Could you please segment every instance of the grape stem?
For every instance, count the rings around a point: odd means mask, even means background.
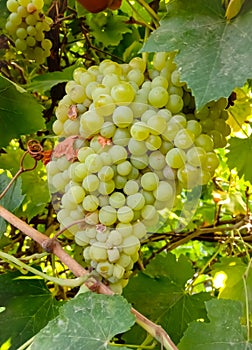
[[[88,278],[89,277],[87,274],[73,279],[58,278],[51,276],[48,275],[30,266],[22,262],[18,259],[11,255],[4,252],[0,251],[0,258],[17,266],[22,269],[23,269],[43,278],[44,279],[52,282],[61,286],[63,286],[73,288],[79,286],[85,282]]]
[[[45,249],[50,247],[50,252],[58,257],[73,273],[77,277],[85,277],[85,284],[90,290],[95,291],[101,294],[111,295],[115,294],[108,287],[94,278],[89,276],[87,270],[77,263],[78,262],[68,255],[57,240],[53,240],[35,229],[17,217],[2,206],[0,204],[0,216],[22,232],[41,245]],[[154,323],[132,307],[131,312],[135,315],[137,323],[162,345],[163,348],[167,350],[179,350],[162,327]],[[38,274],[38,270],[34,269],[36,274]],[[19,267],[21,262],[18,259]],[[0,256],[4,256],[2,251]],[[87,280],[86,277],[90,277]],[[9,258],[8,253],[7,256]]]

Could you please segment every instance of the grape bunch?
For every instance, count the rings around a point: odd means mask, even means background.
[[[127,64],[120,64],[106,59],[96,66],[75,69],[72,80],[66,84],[66,94],[58,105],[53,129],[56,135],[65,139],[55,147],[52,159],[47,166],[51,192],[59,195],[60,207],[57,216],[62,228],[72,224],[70,231],[77,244],[84,247],[83,256],[98,276],[105,280],[115,292],[120,293],[127,282],[133,266],[137,260],[141,241],[148,231],[152,231],[159,226],[160,214],[163,210],[172,209],[177,198],[183,189],[189,189],[207,184],[219,163],[218,158],[214,151],[215,142],[212,134],[205,131],[203,121],[199,114],[183,113],[184,103],[183,98],[187,89],[184,83],[180,81],[180,75],[174,63],[172,54],[156,53],[149,68],[143,59],[136,57]],[[219,111],[224,104],[221,100],[218,105]]]
[[[6,6],[11,13],[8,18],[5,26],[6,30],[10,35],[14,42],[17,50],[22,52],[28,59],[35,60],[38,64],[42,64],[46,58],[50,56],[50,51],[52,47],[52,42],[48,39],[45,38],[45,33],[50,31],[50,27],[53,22],[51,18],[44,15],[43,11],[44,1],[42,0],[7,0]]]

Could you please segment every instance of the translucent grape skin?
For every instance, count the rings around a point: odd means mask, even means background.
[[[66,84],[66,94],[56,109],[56,120],[54,128],[58,135],[63,137],[81,135],[82,144],[73,163],[57,159],[48,167],[55,192],[62,191],[61,209],[57,219],[63,224],[84,217],[89,229],[77,227],[75,242],[84,247],[83,256],[101,278],[117,291],[121,292],[138,257],[140,242],[148,230],[159,224],[160,214],[163,209],[172,210],[176,197],[184,189],[191,189],[208,183],[220,161],[213,149],[222,142],[219,129],[224,129],[224,140],[230,130],[225,125],[225,115],[221,111],[225,101],[220,101],[214,111],[214,103],[208,105],[202,111],[193,113],[194,106],[190,90],[180,80],[179,73],[173,61],[173,54],[158,53],[153,56],[153,68],[145,75],[146,63],[138,57],[127,64],[121,65],[110,60],[104,60],[98,65],[87,68],[78,68],[74,71],[73,79]],[[38,30],[38,26],[30,24],[26,34],[20,27],[18,33],[19,44],[29,36],[35,38],[34,28]],[[45,41],[39,48],[50,50],[50,43]],[[210,124],[217,128],[210,132],[206,127]],[[187,115],[186,108],[191,111]],[[35,20],[30,17],[28,22]]]

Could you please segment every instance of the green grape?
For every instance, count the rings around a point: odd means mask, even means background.
[[[165,106],[168,102],[169,98],[169,95],[167,91],[164,87],[160,86],[156,86],[151,89],[148,95],[148,100],[150,104],[151,105],[157,108],[161,108]]]
[[[109,200],[109,204],[114,208],[120,208],[125,205],[126,199],[123,193],[119,192],[114,192],[110,195]]]
[[[140,247],[140,243],[138,238],[134,236],[130,235],[132,236],[129,236],[125,237],[122,244],[123,250],[124,253],[131,256],[132,255],[133,255],[138,251]]]
[[[147,139],[149,135],[150,131],[149,127],[144,123],[142,122],[135,122],[131,127],[130,131],[132,138],[138,141],[142,141]]]
[[[42,0],[32,0],[32,2],[38,10],[41,10],[42,9],[44,5],[44,1]]]
[[[93,192],[97,190],[100,184],[100,182],[97,176],[98,175],[92,174],[88,174],[83,180],[82,185],[85,191],[89,192]]]
[[[81,129],[80,131],[83,136],[89,136],[97,134],[102,126],[104,122],[104,118],[96,113],[95,111],[87,111],[81,115],[80,120]]]
[[[131,125],[133,121],[133,113],[131,109],[127,106],[118,106],[114,111],[112,117],[112,119],[115,125],[120,128],[125,128]]]
[[[202,131],[202,127],[200,123],[195,120],[191,120],[187,121],[187,124],[186,129],[191,131],[194,135],[196,137],[200,135]]]
[[[153,192],[155,198],[159,201],[166,201],[174,198],[174,191],[172,187],[168,182],[164,181],[160,181],[157,187]]]
[[[225,137],[222,132],[221,130],[221,132],[217,130],[213,130],[209,133],[209,137],[210,135],[212,139],[214,144],[214,148],[224,148],[226,146],[227,142],[226,138]]]
[[[151,168],[155,170],[155,171],[160,170],[164,168],[166,164],[166,160],[164,155],[159,151],[153,151],[149,156],[149,163]]]
[[[101,181],[100,181],[98,189],[99,193],[103,195],[107,195],[113,192],[115,188],[115,182],[116,181],[110,180],[105,182]]]
[[[147,231],[145,226],[142,222],[138,221],[140,222],[135,222],[132,226],[133,231],[133,235],[137,237],[139,239],[141,239],[146,235]]]
[[[203,166],[205,165],[207,155],[206,151],[203,148],[199,147],[192,147],[191,150],[190,148],[186,154],[186,156],[187,162],[191,165],[196,167]]]
[[[195,138],[195,146],[197,146],[203,148],[206,152],[210,152],[212,151],[214,147],[214,143],[210,136],[203,134],[202,134]]]
[[[108,235],[106,242],[107,247],[111,247],[109,248],[115,247],[119,247],[122,242],[123,237],[119,231],[115,229],[116,230],[111,230]]]
[[[105,93],[103,94],[99,94],[94,100],[94,107],[97,113],[98,114],[105,117],[108,116],[110,116],[113,112],[115,108],[115,105],[112,98],[109,94],[105,94]]]
[[[96,196],[92,195],[87,195],[83,200],[82,205],[84,209],[85,210],[89,212],[93,212],[94,211],[98,208],[99,204],[99,200]]]
[[[99,211],[99,219],[100,223],[106,226],[112,226],[117,220],[117,213],[116,209],[109,205],[107,206],[101,207]]]
[[[111,96],[115,102],[115,103],[119,105],[122,104],[129,103],[133,101],[135,96],[135,92],[132,86],[127,82],[125,82],[121,81],[120,83],[116,85],[111,88]]]
[[[127,150],[122,146],[118,145],[114,145],[109,149],[109,153],[111,157],[113,164],[119,164],[121,162],[126,160],[128,155],[127,154]]]
[[[93,153],[95,154],[91,154],[87,155],[86,159],[85,160],[85,165],[87,166],[88,172],[93,173],[99,172],[103,166],[103,163],[101,158],[100,155]]]
[[[177,176],[179,180],[185,188],[190,189],[198,185],[199,183],[200,176],[201,172],[201,170],[197,168],[190,165],[185,165],[185,166],[179,169],[177,175]]]
[[[123,176],[119,175],[116,175],[114,178],[115,188],[119,189],[123,189],[127,181],[127,178]]]
[[[18,2],[15,0],[8,0],[6,3],[6,5],[7,9],[11,12],[16,12],[19,6]]]
[[[174,114],[179,113],[183,108],[183,100],[181,96],[174,94],[170,94],[169,97],[169,99],[166,105],[166,108],[172,112]]]
[[[162,145],[162,141],[161,137],[160,137],[156,135],[150,135],[145,141],[146,148],[151,151],[157,150],[160,149],[161,145]]]
[[[89,253],[90,259],[99,262],[106,261],[107,259],[107,252],[106,248],[100,246],[92,245],[90,247]]]
[[[153,204],[155,202],[155,198],[153,194],[154,193],[146,190],[141,190],[141,192],[143,195],[145,199],[145,203],[148,204]]]
[[[177,148],[173,148],[167,153],[166,157],[166,161],[168,165],[172,168],[176,168],[175,169],[183,167],[185,163],[186,159],[186,155],[184,151],[184,150]]]
[[[132,169],[132,164],[128,161],[127,160],[122,162],[117,165],[117,173],[122,176],[126,176],[129,175]]]
[[[141,211],[141,215],[143,219],[149,220],[155,217],[157,212],[156,208],[152,205],[148,204],[146,206],[145,205]]]
[[[107,261],[103,261],[105,262],[100,262],[97,264],[96,271],[102,276],[107,279],[112,276],[114,268],[113,264],[112,264]]]
[[[167,58],[168,54],[165,52],[156,52],[153,58],[153,67],[159,71],[161,71],[165,66],[167,62]]]
[[[141,185],[144,190],[149,191],[154,191],[157,187],[159,183],[159,179],[155,172],[147,172],[146,173],[142,175],[141,180]]]
[[[25,39],[27,35],[27,32],[25,28],[19,28],[16,30],[16,34],[19,39]]]
[[[70,190],[69,190],[73,198],[74,202],[78,204],[82,202],[85,196],[85,192],[83,188],[80,186],[76,186],[78,185],[71,187]]]
[[[44,39],[43,41],[42,39],[41,45],[44,50],[48,50],[50,51],[52,47],[52,42],[48,39]],[[74,102],[74,99],[73,100]],[[81,101],[82,103],[82,100]]]
[[[128,146],[129,151],[132,155],[136,156],[140,156],[145,154],[147,153],[147,149],[146,144],[140,141],[138,141],[133,138],[132,137],[129,141]]]
[[[16,38],[15,45],[17,49],[17,50],[24,51],[26,50],[27,46],[26,41],[23,39],[18,38],[17,40]]]
[[[144,207],[145,203],[145,199],[143,195],[144,194],[138,193],[134,193],[136,194],[128,195],[127,200],[126,202],[129,207],[134,210],[140,210]]]
[[[219,159],[217,155],[213,152],[207,152],[206,157],[205,166],[206,170],[210,172],[213,175],[215,171],[219,164]]]
[[[88,155],[93,154],[96,152],[90,147],[86,146],[82,147],[78,150],[78,160],[83,163],[84,163]]]
[[[104,166],[99,170],[97,176],[98,174],[98,178],[102,181],[108,181],[113,179],[114,175],[114,171],[112,167],[107,165]]]
[[[127,76],[127,80],[130,82],[135,82],[139,88],[140,85],[141,86],[144,81],[144,77],[145,79],[143,72],[139,69],[135,68],[137,69],[133,69],[128,72]]]
[[[163,133],[166,129],[167,125],[166,119],[161,116],[157,114],[151,117],[147,120],[147,125],[149,128],[151,134],[154,135],[159,135]]]
[[[123,192],[127,195],[131,195],[137,193],[139,190],[139,185],[137,181],[133,180],[128,180],[125,184],[123,188]]]
[[[76,164],[74,168],[72,175],[73,174],[72,176],[71,176],[74,181],[74,178],[80,179],[77,181],[82,181],[88,174],[88,170],[86,164],[82,163],[74,163],[72,164]]]
[[[100,132],[101,136],[105,137],[106,138],[112,138],[114,136],[116,129],[116,127],[114,123],[110,121],[105,121],[100,129]]]
[[[177,148],[184,149],[184,150],[190,148],[193,144],[194,140],[194,136],[193,132],[187,129],[180,129],[174,139],[174,144]]]
[[[133,166],[138,169],[140,170],[144,169],[148,166],[149,162],[149,159],[147,154],[146,154],[139,156],[131,155],[130,160]]]
[[[87,237],[86,232],[86,231],[82,230],[84,231],[79,231],[75,234],[74,239],[75,237],[75,241],[78,245],[82,246],[86,246],[88,245],[90,241],[89,237]]]
[[[185,85],[183,84],[185,83],[181,82],[180,77],[180,72],[178,70],[174,70],[171,74],[171,80],[172,84],[179,87]]]
[[[125,223],[119,222],[116,226],[116,230],[120,233],[122,237],[126,237],[132,235],[132,227],[131,223]]]
[[[112,139],[113,144],[118,145],[125,146],[123,147],[127,146],[131,137],[129,130],[125,128],[124,129],[118,128],[117,128]]]
[[[114,263],[119,260],[120,256],[120,254],[119,250],[115,247],[114,248],[107,250],[108,257],[108,261],[111,263]],[[113,276],[117,275],[117,273],[115,273],[115,268],[116,264],[114,267]],[[123,276],[119,275],[118,278],[119,279],[123,277]],[[118,266],[120,266],[119,264]],[[124,273],[124,270],[123,271]]]
[[[26,39],[26,42],[27,46],[32,47],[34,47],[36,45],[36,41],[32,36],[28,36]]]
[[[143,58],[139,57],[134,57],[134,59],[133,57],[129,63],[129,66],[133,69],[139,69],[142,73],[144,72],[146,68],[146,64]]]
[[[129,223],[133,220],[134,216],[134,213],[132,209],[128,206],[123,206],[118,209],[117,214],[118,220],[122,223]]]

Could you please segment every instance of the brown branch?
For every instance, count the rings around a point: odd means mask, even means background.
[[[0,205],[0,216],[17,228],[26,235],[28,236],[38,243],[47,251],[57,256],[73,273],[77,277],[82,276],[88,272],[71,257],[67,254],[61,246],[59,242],[54,239],[49,238],[45,235],[33,228]],[[169,336],[162,327],[154,323],[147,318],[139,312],[133,308],[131,308],[131,312],[135,315],[137,323],[144,329],[153,337],[160,342],[163,347],[168,350],[178,350],[174,343],[172,341]],[[109,289],[109,287],[98,281],[94,278],[89,278],[85,284],[90,290],[95,291],[101,294],[111,295],[115,294]]]

